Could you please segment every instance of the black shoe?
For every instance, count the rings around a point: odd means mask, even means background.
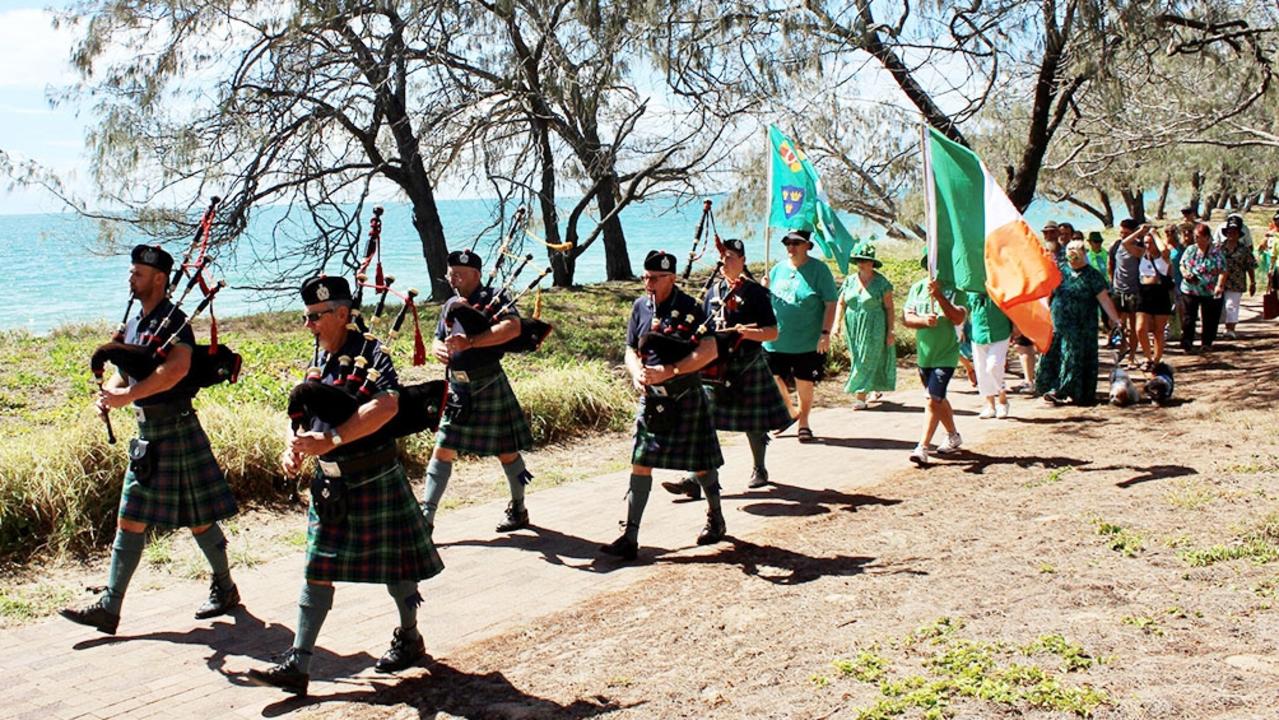
[[[375,669],[380,672],[389,673],[398,672],[414,665],[425,656],[424,638],[416,629],[395,628],[390,648],[375,664]]]
[[[636,560],[638,553],[638,544],[623,534],[611,543],[599,547],[599,551],[604,554],[618,557],[624,560],[631,561]]]
[[[661,485],[665,490],[674,495],[684,495],[691,499],[696,500],[700,499],[702,495],[702,490],[700,484],[692,477],[687,477],[675,482],[662,482]]]
[[[509,532],[529,527],[529,515],[526,507],[520,507],[517,511],[513,503],[509,503],[505,511],[505,520],[497,525],[496,532]]]
[[[105,593],[98,601],[91,605],[82,609],[64,608],[58,612],[61,616],[76,623],[92,627],[105,634],[115,635],[121,617],[105,608],[106,598]]]
[[[248,678],[256,684],[276,687],[300,696],[306,695],[309,682],[309,673],[303,672],[298,668],[298,656],[303,652],[294,648],[289,650],[284,656],[281,662],[264,670],[252,669],[248,671]]]
[[[227,614],[232,610],[240,605],[241,601],[237,586],[232,583],[228,589],[223,589],[215,579],[211,585],[208,600],[197,609],[194,616],[197,619],[205,619]]]
[[[755,469],[748,484],[748,488],[753,489],[758,489],[768,486],[770,482],[768,471],[765,469]]]
[[[726,531],[726,524],[721,511],[712,510],[707,513],[707,521],[706,525],[698,537],[696,541],[698,545],[707,545],[716,543],[720,541],[725,537]]]

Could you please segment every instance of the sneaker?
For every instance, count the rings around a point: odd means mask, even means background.
[[[529,527],[529,514],[526,508],[521,506],[517,511],[513,502],[509,502],[505,512],[505,520],[496,526],[496,532],[509,532]]]
[[[114,635],[119,624],[120,616],[107,610],[106,605],[107,600],[105,592],[94,604],[81,609],[65,608],[58,612],[61,616],[76,623],[92,627],[105,634]]]
[[[852,404],[852,409],[857,410],[866,410],[868,407],[868,403],[864,400],[855,400]]]
[[[946,441],[939,445],[936,451],[938,455],[950,454],[958,452],[962,444],[962,438],[959,432],[948,434]]]
[[[716,543],[720,541],[725,537],[726,531],[726,523],[721,511],[715,510],[710,510],[707,514],[707,521],[705,526],[695,541],[699,545],[707,545]]]
[[[770,484],[769,474],[767,470],[757,468],[753,470],[752,475],[748,484],[748,488],[755,489],[764,488]]]
[[[911,462],[919,466],[926,466],[929,462],[929,458],[927,450],[923,445],[917,445],[910,455],[909,458]]]
[[[979,413],[978,418],[981,419],[990,419],[995,417],[996,411],[994,407],[988,405],[983,407],[982,411]]]
[[[700,499],[702,492],[701,487],[694,477],[689,476],[675,482],[665,481],[660,484],[666,491],[674,495],[683,495],[691,499],[696,500]]]
[[[403,670],[415,664],[425,656],[424,640],[417,628],[407,629],[397,627],[394,631],[390,649],[375,663],[375,669],[380,672],[391,673]]]
[[[607,555],[614,556],[627,561],[632,561],[637,558],[638,550],[638,544],[623,534],[611,543],[598,547],[599,552]]]
[[[995,417],[998,419],[1005,419],[1009,417],[1010,407],[1010,403],[997,403],[995,411]]]
[[[196,611],[194,615],[195,619],[205,619],[227,614],[242,603],[236,584],[232,584],[224,590],[215,578],[211,584],[208,599]]]
[[[249,680],[255,684],[276,687],[300,696],[306,696],[309,680],[309,673],[304,672],[299,669],[299,659],[302,654],[310,654],[292,647],[283,657],[281,662],[264,670],[250,669],[248,673]]]
[[[1226,339],[1234,340],[1238,338],[1236,331],[1232,330],[1228,330],[1224,332]]]

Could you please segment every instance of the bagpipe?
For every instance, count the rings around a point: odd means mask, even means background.
[[[182,293],[146,344],[124,343],[126,329],[136,297],[131,293],[122,319],[110,341],[98,347],[90,357],[90,368],[101,391],[107,361],[136,382],[147,378],[167,359],[181,332],[207,309],[211,318],[209,345],[195,345],[189,371],[180,383],[201,388],[225,382],[236,382],[242,366],[242,357],[218,341],[216,320],[213,316],[212,303],[219,291],[227,285],[224,280],[210,285],[203,274],[212,262],[207,253],[212,224],[220,198],[214,195],[202,217],[193,240],[168,285],[170,294],[188,270],[191,274]],[[199,304],[180,326],[173,327],[174,318],[186,299],[196,287],[200,288],[203,296]],[[107,431],[109,444],[114,444],[116,440],[108,415],[105,411],[102,415]],[[197,258],[192,262],[192,254],[198,250]]]
[[[309,429],[316,419],[336,427],[351,417],[359,407],[372,398],[380,373],[375,366],[381,355],[388,355],[391,346],[400,333],[409,312],[413,312],[415,344],[413,365],[421,365],[426,359],[415,300],[419,291],[411,288],[404,294],[392,291],[394,276],[384,275],[380,259],[381,233],[383,208],[375,206],[370,224],[367,249],[356,273],[356,288],[353,294],[351,317],[346,329],[364,337],[361,349],[355,357],[339,356],[335,385],[321,382],[326,369],[314,366],[308,369],[306,376],[289,394],[287,410],[294,432]],[[447,384],[443,379],[399,387],[398,413],[383,427],[394,437],[401,437],[428,430],[437,431],[444,406]],[[391,293],[404,300],[382,343],[374,332]],[[372,288],[378,297],[372,317],[366,324],[360,310],[365,288]],[[376,256],[377,260],[374,279],[370,284],[366,272]]]
[[[508,274],[504,285],[494,291],[487,303],[482,306],[473,305],[457,294],[446,305],[443,311],[446,326],[458,325],[465,336],[474,336],[483,333],[506,318],[518,300],[538,287],[543,279],[551,273],[552,269],[548,267],[516,294],[507,298],[517,278],[534,258],[533,254],[526,254],[521,259],[520,263]],[[524,353],[536,351],[553,330],[553,326],[540,319],[540,296],[531,317],[518,317],[519,333],[507,342],[495,347],[506,353]],[[484,287],[492,287],[499,273],[503,261],[507,256],[514,257],[508,250],[517,231],[521,230],[525,220],[526,210],[522,205],[517,210],[507,235],[499,249],[497,257],[484,283]]]

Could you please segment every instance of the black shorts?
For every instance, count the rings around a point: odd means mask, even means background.
[[[824,378],[826,355],[815,351],[801,353],[788,353],[766,352],[770,372],[788,382],[797,379],[818,382]]]
[[[1142,285],[1140,289],[1140,297],[1137,312],[1153,315],[1167,316],[1172,314],[1171,289],[1159,283],[1153,285]]]
[[[1139,312],[1140,296],[1136,293],[1127,293],[1116,290],[1112,294],[1112,298],[1117,312],[1129,314]]]

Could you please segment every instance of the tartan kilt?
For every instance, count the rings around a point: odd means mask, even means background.
[[[687,389],[679,397],[677,410],[679,421],[670,433],[654,434],[646,429],[643,416],[648,394],[641,398],[636,424],[632,463],[643,467],[695,471],[703,471],[718,468],[724,463],[713,423],[713,415],[710,391],[699,383]]]
[[[707,385],[712,390],[715,429],[723,431],[755,433],[766,432],[787,427],[792,420],[762,352],[758,352],[748,358],[733,357],[728,363],[727,373],[732,385],[712,384]]]
[[[398,461],[373,474],[347,478],[347,513],[343,520],[329,524],[323,523],[317,515],[313,500],[309,508],[305,576],[307,580],[346,582],[383,583],[431,578],[443,570],[443,563],[427,531],[425,519],[411,490],[403,466]]]
[[[472,381],[470,385],[469,408],[465,425],[443,419],[435,438],[435,446],[463,453],[481,456],[491,456],[522,451],[532,447],[533,439],[527,420],[504,371],[499,367],[495,375]],[[450,393],[456,384],[450,380]]]
[[[205,525],[234,516],[238,511],[237,503],[211,450],[210,444],[195,412],[191,412],[159,421],[139,422],[139,439],[149,442],[148,454],[153,458],[154,468],[149,478],[143,483],[131,468],[126,472],[118,513],[118,517],[161,528],[185,528]]]

